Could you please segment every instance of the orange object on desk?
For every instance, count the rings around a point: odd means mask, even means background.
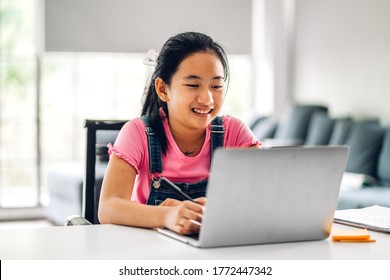
[[[375,242],[376,240],[372,238],[367,230],[368,229],[332,229],[331,236],[332,234],[332,238],[334,241],[345,242]]]

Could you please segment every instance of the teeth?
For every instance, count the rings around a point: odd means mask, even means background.
[[[194,108],[193,111],[199,114],[206,114],[210,113],[212,109],[208,110],[201,110]]]

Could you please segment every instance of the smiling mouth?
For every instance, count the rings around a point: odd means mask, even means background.
[[[194,108],[192,110],[193,112],[198,114],[205,115],[210,114],[213,110],[213,108],[206,110],[202,110]]]

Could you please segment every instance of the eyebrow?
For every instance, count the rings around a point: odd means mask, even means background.
[[[192,80],[197,79],[195,80],[199,80],[203,79],[199,76],[195,75],[190,75],[183,78],[186,80]],[[212,80],[224,80],[224,77],[220,76],[215,76],[217,77],[212,78]]]

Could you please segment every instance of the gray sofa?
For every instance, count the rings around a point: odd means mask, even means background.
[[[250,126],[256,136],[268,147],[283,145],[347,145],[351,148],[339,196],[338,209],[359,208],[370,206],[375,204],[390,207],[390,128],[382,127],[377,119],[362,120],[358,121],[348,117],[340,118],[333,118],[329,115],[326,107],[318,105],[306,105],[298,104],[293,106],[286,118],[279,123],[271,118],[262,116],[253,121]]]

